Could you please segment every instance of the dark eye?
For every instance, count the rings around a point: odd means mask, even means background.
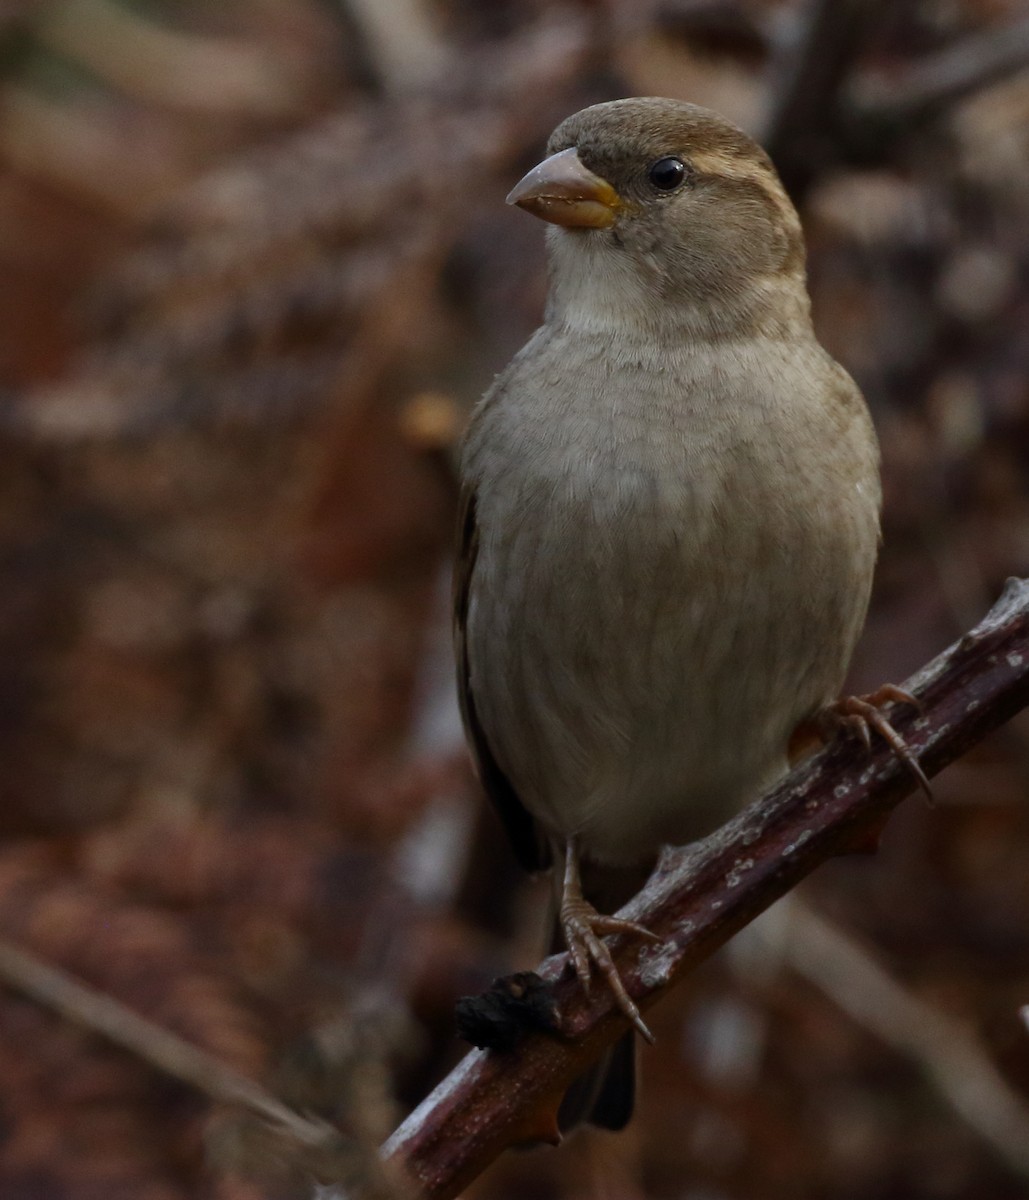
[[[678,187],[684,180],[686,176],[686,168],[681,158],[670,156],[656,160],[648,169],[648,179],[654,187],[662,191],[670,191]]]

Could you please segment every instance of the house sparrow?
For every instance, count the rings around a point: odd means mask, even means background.
[[[507,200],[548,222],[550,290],[544,323],[485,394],[474,414],[463,445],[461,538],[455,590],[457,668],[465,724],[477,768],[525,867],[561,869],[559,922],[583,987],[597,968],[640,1033],[651,1037],[618,975],[602,934],[649,932],[597,909],[628,898],[618,879],[653,863],[661,846],[703,837],[786,771],[790,738],[799,725],[841,722],[878,729],[906,753],[876,704],[904,697],[894,689],[833,704],[865,618],[879,538],[880,487],[876,438],[865,403],[852,378],[818,345],[811,327],[800,222],[766,154],[745,134],[714,112],[669,99],[636,98],[595,105],[562,121],[549,140],[546,158],[517,184]],[[605,1091],[595,1078],[577,1113],[613,1129],[625,1123],[632,1106],[631,1045]]]

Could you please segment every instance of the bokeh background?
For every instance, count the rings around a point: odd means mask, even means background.
[[[304,1148],[258,1123],[54,1010],[82,1006],[65,981],[78,979],[343,1132],[336,1168],[357,1196],[375,1191],[374,1145],[463,1053],[452,1029],[454,999],[536,959],[543,942],[542,889],[520,877],[468,771],[452,694],[448,605],[454,445],[469,407],[540,318],[544,292],[541,226],[502,203],[560,118],[593,100],[658,93],[711,105],[765,139],[804,217],[817,331],[866,391],[884,447],[885,538],[872,612],[853,672],[856,689],[902,679],[982,615],[1008,575],[1029,573],[1029,14],[1021,0],[490,0],[3,0],[0,22],[0,980],[0,1193],[7,1200],[281,1200],[310,1194]],[[891,821],[879,855],[838,860],[658,1009],[638,1120],[619,1138],[581,1133],[560,1150],[507,1154],[471,1192],[479,1197],[729,1200],[1017,1200],[1029,1191],[1029,723],[1020,719],[938,779],[935,809],[914,798]],[[61,972],[46,1004],[16,988],[14,946]]]

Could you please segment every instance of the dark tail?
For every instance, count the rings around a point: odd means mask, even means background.
[[[563,1134],[584,1123],[612,1131],[618,1131],[624,1128],[632,1116],[635,1102],[637,1068],[635,1034],[629,1031],[594,1064],[574,1081],[565,1094],[558,1111],[558,1125]]]

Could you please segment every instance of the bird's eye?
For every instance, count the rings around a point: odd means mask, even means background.
[[[684,180],[686,176],[686,166],[680,158],[673,156],[669,156],[658,159],[648,167],[648,177],[652,185],[660,191],[671,191],[678,187]]]

